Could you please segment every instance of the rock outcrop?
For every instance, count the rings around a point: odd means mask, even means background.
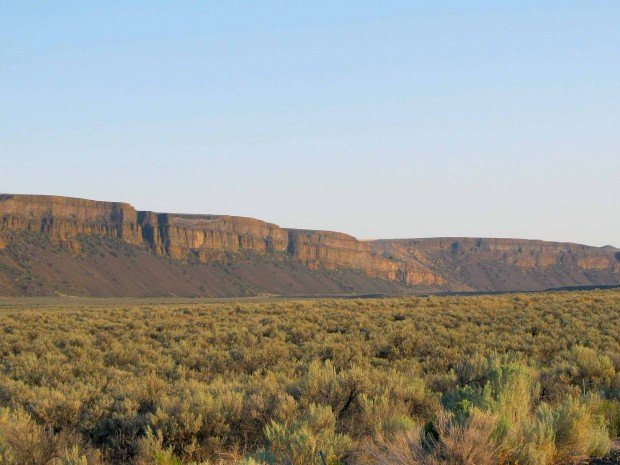
[[[111,202],[103,202],[88,200],[55,196],[23,195],[0,195],[0,231],[3,235],[5,246],[8,241],[8,233],[16,231],[27,231],[44,233],[53,241],[71,250],[78,251],[80,246],[76,240],[78,235],[93,235],[118,239],[133,245],[141,244],[142,240],[140,228],[137,222],[137,211],[130,205],[125,203]]]
[[[174,259],[184,260],[194,258],[203,263],[216,258],[218,254],[225,252],[236,252],[249,251],[260,254],[285,252],[288,245],[288,238],[287,233],[276,225],[249,218],[211,215],[194,215],[160,214],[149,212],[139,212],[140,225],[145,243],[157,253],[161,255],[167,255]]]
[[[448,253],[456,256],[461,255],[476,255],[507,263],[523,270],[543,269],[560,265],[575,266],[583,270],[604,270],[620,272],[620,263],[611,249],[604,247],[600,248],[571,243],[550,242],[537,240],[504,239],[494,238],[430,238],[424,239],[383,240],[373,241],[374,249],[383,253],[393,254],[402,259],[409,257],[425,261],[434,253]]]
[[[370,276],[398,282],[405,285],[415,285],[419,284],[432,285],[442,285],[444,281],[442,277],[421,266],[414,262],[408,262],[404,260],[395,260],[373,250],[370,243],[360,241],[353,237],[346,234],[327,231],[296,230],[288,229],[289,241],[288,250],[291,255],[312,269],[322,266],[328,269],[338,269],[343,267],[360,270]]]
[[[587,285],[595,281],[601,284],[620,284],[620,262],[617,251],[612,247],[593,247],[579,244],[515,239],[481,238],[431,238],[425,239],[380,240],[371,242],[375,252],[409,263],[417,263],[444,277],[445,282],[450,283],[453,289],[466,290],[513,290],[512,283],[522,283],[516,285],[515,289],[519,289],[534,278],[541,283],[540,288]],[[537,289],[533,284],[528,284],[527,289]]]
[[[53,242],[73,251],[79,252],[79,235],[90,235],[122,240],[128,244],[147,247],[160,256],[168,255],[171,259],[184,259],[195,258],[206,263],[218,252],[238,252],[246,250],[261,253],[286,251],[288,244],[287,232],[275,225],[249,218],[212,215],[184,215],[138,211],[127,203],[105,202],[54,196],[14,195],[1,195],[0,200],[0,228],[5,246],[10,232],[28,231],[46,234]]]
[[[346,268],[359,271],[369,276],[405,283],[414,275],[406,270],[405,264],[395,262],[373,252],[369,245],[345,234],[331,232],[286,230],[274,224],[250,218],[220,215],[191,215],[137,211],[130,204],[87,200],[52,196],[14,195],[1,195],[0,200],[0,246],[9,242],[9,233],[19,231],[45,233],[53,242],[78,254],[80,249],[79,235],[91,235],[121,240],[129,244],[147,248],[157,255],[169,257],[174,260],[195,260],[201,263],[207,263],[218,260],[223,254],[249,252],[261,255],[270,254],[289,253],[312,269],[323,268],[333,270]]]
[[[428,290],[531,290],[555,287],[601,284],[620,284],[620,250],[610,246],[599,248],[576,244],[513,239],[447,238],[361,241],[349,235],[337,232],[287,229],[256,219],[222,215],[191,215],[138,211],[128,203],[104,202],[54,196],[24,195],[0,195],[0,251],[8,246],[20,232],[43,234],[54,244],[75,255],[80,255],[84,237],[91,236],[119,241],[153,255],[181,262],[217,264],[221,259],[248,255],[293,260],[310,270],[350,271],[375,279]]]

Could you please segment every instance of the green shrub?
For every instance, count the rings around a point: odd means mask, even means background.
[[[610,439],[602,416],[592,414],[587,405],[572,397],[568,397],[552,410],[553,425],[555,434],[556,453],[555,458],[556,463],[575,463],[591,456],[601,457],[610,450]]]
[[[163,440],[160,434],[156,436],[149,430],[147,434],[141,441],[140,446],[141,451],[138,465],[183,465],[182,461],[175,455],[171,447],[165,448],[163,445]]]
[[[278,423],[273,421],[265,427],[265,433],[268,443],[268,450],[272,457],[271,463],[285,464],[290,463],[298,465],[317,465],[320,451],[324,456],[329,465],[339,465],[352,443],[347,436],[335,433],[336,419],[330,407],[315,404],[311,404],[308,409],[300,418],[289,423]]]

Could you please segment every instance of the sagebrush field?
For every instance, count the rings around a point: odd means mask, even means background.
[[[387,299],[281,301],[205,303],[91,301],[82,305],[6,303],[0,310],[0,463],[20,465],[68,464],[293,464],[396,464],[547,465],[576,463],[588,457],[605,455],[620,427],[620,290],[601,291],[447,297],[414,297]]]

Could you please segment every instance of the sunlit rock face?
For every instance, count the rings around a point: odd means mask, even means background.
[[[371,242],[362,242],[353,237],[346,234],[327,231],[318,231],[296,230],[290,229],[289,234],[289,253],[312,269],[320,266],[330,269],[349,268],[363,271],[367,275],[395,281],[408,285],[422,284],[435,285],[440,285],[444,283],[443,278],[417,263],[403,260],[396,260],[373,250]]]
[[[514,239],[482,238],[447,238],[385,240],[373,241],[373,250],[398,260],[421,263],[440,275],[455,288],[463,290],[509,290],[580,286],[592,283],[610,285],[620,283],[618,253],[614,247],[592,247],[580,244]]]
[[[288,244],[288,238],[287,233],[276,225],[249,218],[228,216],[210,215],[199,215],[157,214],[150,212],[139,212],[144,240],[156,253],[169,256],[174,259],[186,259],[194,257],[203,262],[210,260],[219,252],[236,252],[249,251],[261,254],[285,252]]]
[[[24,195],[0,195],[0,251],[11,244],[14,232],[28,231],[45,235],[51,242],[76,255],[81,253],[80,245],[82,236],[97,236],[121,241],[175,261],[192,261],[205,264],[216,263],[222,258],[247,253],[270,257],[291,257],[311,270],[352,270],[367,276],[404,285],[447,290],[534,290],[547,288],[596,284],[620,284],[620,250],[610,246],[599,248],[576,244],[514,239],[476,238],[441,238],[362,241],[340,232],[287,229],[257,219],[222,215],[191,215],[138,211],[127,203],[105,202],[54,196]]]
[[[162,214],[150,212],[138,212],[130,205],[125,203],[105,202],[54,196],[4,195],[0,197],[0,232],[24,230],[46,234],[52,241],[72,250],[79,250],[78,235],[93,235],[121,240],[129,244],[149,247],[158,255],[168,255],[174,259],[184,259],[193,254],[200,258],[202,252],[215,251],[235,252],[249,250],[260,253],[285,251],[288,244],[287,233],[275,225],[248,218],[208,215],[188,215]],[[8,241],[4,235],[1,243]]]
[[[373,277],[409,284],[442,284],[442,279],[427,270],[387,258],[373,251],[370,245],[345,234],[326,231],[304,231],[283,229],[276,225],[256,219],[221,215],[188,215],[137,211],[127,203],[103,202],[54,196],[5,195],[0,198],[1,232],[25,230],[44,233],[55,243],[76,253],[80,250],[78,235],[93,235],[121,240],[129,244],[150,248],[155,254],[178,260],[194,259],[204,263],[217,259],[221,253],[234,253],[248,251],[259,254],[288,253],[312,269],[323,268],[333,270],[346,268],[356,270]],[[0,235],[0,248],[5,246],[9,239]]]
[[[44,233],[53,241],[70,250],[79,250],[79,244],[76,239],[78,235],[94,235],[118,239],[133,245],[142,244],[142,236],[140,227],[137,223],[137,211],[130,205],[125,203],[111,202],[101,202],[88,200],[54,196],[20,195],[0,195],[0,231],[4,232],[13,231],[27,231]]]

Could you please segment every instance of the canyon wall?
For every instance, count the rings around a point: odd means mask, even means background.
[[[86,200],[53,196],[1,195],[0,200],[0,248],[9,242],[11,232],[28,231],[46,234],[53,242],[76,253],[80,251],[79,235],[92,235],[121,240],[129,244],[148,248],[155,254],[177,260],[195,260],[204,264],[216,260],[226,253],[250,252],[262,255],[284,253],[289,253],[311,269],[323,268],[333,270],[344,268],[357,270],[370,276],[403,283],[415,275],[406,270],[405,264],[391,261],[372,251],[369,245],[345,234],[331,232],[286,230],[276,225],[256,219],[223,215],[192,215],[136,211],[130,204]]]
[[[121,240],[126,243],[150,248],[158,255],[167,255],[174,259],[185,259],[195,256],[209,260],[208,252],[235,252],[249,250],[260,253],[286,251],[288,240],[286,232],[275,225],[248,218],[210,215],[183,215],[137,211],[131,205],[124,203],[95,201],[54,196],[14,195],[0,195],[0,231],[5,247],[11,232],[22,231],[38,232],[47,235],[55,244],[79,252],[79,235],[91,235]]]
[[[44,233],[54,242],[64,247],[75,251],[79,251],[79,243],[75,240],[78,235],[94,235],[111,238],[120,239],[135,246],[142,242],[140,227],[137,223],[137,212],[131,205],[124,203],[95,201],[55,196],[21,195],[0,195],[0,234],[3,238],[1,243],[6,247],[11,232],[20,231],[27,231]]]
[[[173,261],[189,261],[206,264],[217,263],[222,258],[249,253],[264,257],[289,257],[311,270],[351,270],[369,277],[404,285],[432,289],[455,290],[512,290],[594,284],[620,284],[620,251],[612,247],[598,248],[575,244],[513,239],[461,238],[443,238],[361,241],[349,235],[337,232],[287,229],[257,219],[220,215],[190,215],[137,211],[127,203],[105,202],[53,196],[19,195],[0,195],[0,250],[7,247],[21,230],[44,234],[53,243],[75,255],[81,254],[81,236],[93,236],[114,239]]]
[[[158,254],[167,255],[172,259],[183,260],[195,258],[204,263],[216,258],[220,254],[224,252],[236,252],[249,251],[260,254],[285,252],[288,245],[288,237],[285,231],[276,225],[249,218],[228,216],[203,215],[158,214],[150,212],[139,212],[139,218],[145,244]]]
[[[373,250],[370,243],[360,241],[353,237],[346,234],[327,231],[313,231],[288,229],[289,241],[288,251],[294,257],[311,268],[322,266],[328,269],[338,269],[344,267],[359,270],[370,276],[398,282],[405,285],[415,285],[419,284],[434,285],[440,285],[444,283],[443,278],[417,263],[391,259]]]
[[[373,249],[378,253],[389,254],[404,260],[416,259],[430,264],[434,253],[449,254],[456,256],[469,256],[476,255],[513,265],[523,270],[544,269],[560,265],[575,266],[583,270],[616,271],[620,273],[620,262],[617,257],[616,249],[612,247],[593,247],[580,244],[542,241],[538,240],[505,239],[495,238],[454,238],[447,238],[384,240],[372,241]]]
[[[443,277],[446,282],[450,282],[453,289],[466,290],[501,290],[512,289],[511,285],[532,287],[531,281],[536,280],[543,286],[555,287],[588,285],[591,281],[603,284],[620,284],[620,253],[613,247],[593,247],[579,244],[515,239],[485,238],[449,238],[385,240],[371,241],[374,252],[409,263],[417,263],[432,270]],[[511,280],[512,283],[502,284],[501,280]]]

